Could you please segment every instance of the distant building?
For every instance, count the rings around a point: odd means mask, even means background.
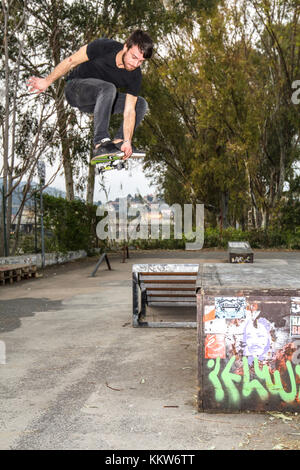
[[[29,208],[24,208],[21,218],[20,227],[20,232],[24,233],[29,234],[34,231],[34,226],[35,216],[34,211],[33,211]],[[11,230],[14,232],[16,230],[17,222],[16,217],[12,215],[12,219]]]

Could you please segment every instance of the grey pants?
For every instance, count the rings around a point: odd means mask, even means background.
[[[114,84],[99,79],[91,78],[82,79],[80,78],[67,80],[65,88],[65,95],[68,102],[72,107],[77,107],[80,111],[94,114],[94,145],[98,144],[104,138],[109,137],[109,127],[110,119],[112,114],[120,114],[124,112],[126,94],[118,92]],[[138,97],[136,105],[136,117],[135,130],[139,125],[143,119],[147,111],[148,107],[146,100],[142,97]],[[123,121],[114,138],[117,139],[123,139]]]

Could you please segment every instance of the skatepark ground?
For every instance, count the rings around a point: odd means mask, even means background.
[[[131,273],[132,263],[179,263],[226,262],[226,251],[204,250],[196,252],[154,250],[130,253],[130,258],[123,264],[121,254],[108,255],[113,270],[108,270],[105,263],[101,264],[94,278],[90,276],[99,258],[88,258],[39,270],[39,277],[0,287],[0,339],[6,346],[6,364],[0,364],[0,449],[37,450],[56,449],[93,450],[243,450],[300,449],[300,417],[294,413],[258,413],[216,414],[197,411],[196,401],[197,389],[197,342],[196,329],[153,328],[132,328],[131,323],[132,308]],[[300,252],[255,250],[256,262],[300,263]]]

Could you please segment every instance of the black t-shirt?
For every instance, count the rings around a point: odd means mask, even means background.
[[[104,38],[100,39],[97,39],[87,45],[87,55],[89,60],[79,65],[68,75],[67,80],[75,78],[97,78],[114,84],[117,88],[124,89],[125,92],[138,97],[141,85],[142,76],[140,67],[132,71],[128,71],[122,68],[118,68],[116,64],[116,56],[119,51],[123,49],[123,45],[119,42],[109,39]]]

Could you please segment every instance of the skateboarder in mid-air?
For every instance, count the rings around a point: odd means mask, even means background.
[[[30,91],[40,93],[44,91],[56,80],[64,76],[66,81],[65,92],[66,99],[71,106],[76,107],[81,111],[94,114],[94,156],[93,160],[97,161],[97,157],[113,155],[122,155],[124,159],[134,156],[145,156],[144,152],[138,150],[132,144],[132,138],[135,130],[141,122],[147,110],[147,102],[139,94],[142,76],[140,67],[145,60],[151,58],[153,50],[153,43],[149,35],[141,30],[136,30],[129,36],[124,45],[114,40],[104,38],[95,40],[79,49],[76,53],[65,59],[45,78],[30,77],[28,83]],[[109,126],[111,114],[123,113],[123,121],[112,142],[109,135]],[[126,93],[120,92],[120,88]]]

